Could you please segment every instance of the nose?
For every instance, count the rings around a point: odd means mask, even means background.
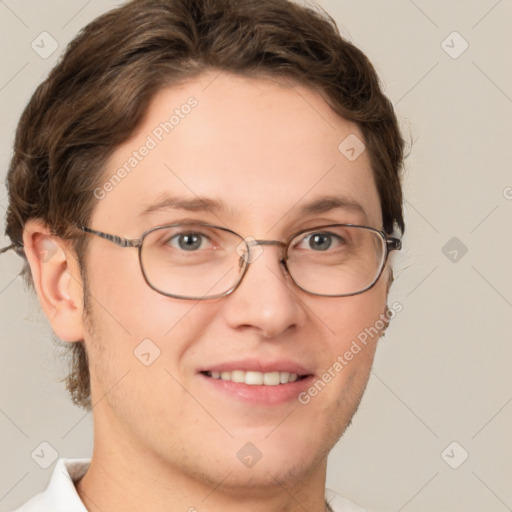
[[[282,248],[274,244],[261,244],[251,252],[258,255],[252,259],[242,281],[234,292],[225,299],[224,315],[230,327],[237,330],[256,331],[262,338],[275,338],[284,333],[295,329],[303,324],[305,319],[305,311],[300,296],[303,292],[294,286],[281,261]]]

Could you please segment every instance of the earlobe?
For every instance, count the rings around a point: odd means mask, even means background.
[[[56,335],[64,341],[78,341],[83,339],[83,291],[78,262],[73,252],[65,241],[53,235],[48,227],[40,221],[30,219],[24,227],[23,240],[26,255],[30,266],[35,288],[42,307]]]

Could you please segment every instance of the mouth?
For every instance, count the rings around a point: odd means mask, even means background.
[[[284,371],[263,372],[255,371],[234,370],[232,371],[210,371],[200,372],[204,375],[211,378],[231,382],[245,384],[251,386],[256,386],[260,385],[267,386],[277,386],[292,383],[307,378],[309,375],[300,375],[296,373]]]
[[[313,383],[314,375],[298,365],[287,363],[264,365],[255,361],[245,362],[245,363],[222,365],[200,371],[200,375],[209,392],[214,393],[222,399],[228,397],[247,404],[253,405],[271,406],[282,405],[298,399],[298,395]]]

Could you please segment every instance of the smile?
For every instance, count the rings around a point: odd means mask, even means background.
[[[296,373],[284,371],[275,371],[263,373],[264,372],[254,371],[234,370],[232,371],[208,371],[203,373],[207,376],[216,379],[255,386],[257,385],[272,386],[276,386],[284,384],[292,383],[306,376],[300,376]]]

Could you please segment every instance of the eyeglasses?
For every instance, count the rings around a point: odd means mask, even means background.
[[[387,236],[384,232],[371,227],[351,224],[331,224],[300,231],[286,241],[245,239],[230,229],[203,223],[181,223],[155,227],[145,231],[139,239],[128,239],[80,226],[83,232],[101,237],[121,247],[138,247],[139,262],[144,279],[150,287],[159,293],[173,298],[198,300],[219,298],[231,294],[240,284],[250,265],[264,251],[263,246],[277,246],[281,248],[280,263],[297,287],[312,295],[328,297],[340,297],[360,294],[372,288],[381,276],[390,252],[401,249],[401,240]]]

